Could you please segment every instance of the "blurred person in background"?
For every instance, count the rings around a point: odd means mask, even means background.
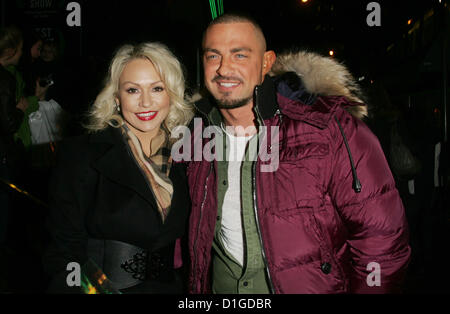
[[[13,136],[18,129],[23,119],[28,103],[22,99],[18,99],[16,91],[16,81],[14,77],[6,68],[12,65],[17,65],[22,55],[23,43],[23,39],[21,31],[17,28],[13,26],[0,28],[0,181],[0,217],[0,238],[1,264],[6,262],[5,256],[6,250],[7,230],[10,210],[12,207],[10,193],[7,183],[14,181],[16,174],[16,169],[19,167],[20,153],[14,141]],[[6,283],[5,274],[0,273],[0,290],[6,289]],[[3,270],[7,269],[6,265],[1,265],[0,269]]]

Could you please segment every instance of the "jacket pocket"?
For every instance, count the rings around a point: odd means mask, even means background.
[[[329,145],[325,143],[315,142],[307,142],[309,143],[304,143],[294,146],[288,146],[284,148],[280,148],[280,162],[293,163],[300,160],[312,158],[323,158],[329,154]]]
[[[310,220],[310,225],[313,231],[316,236],[319,243],[321,255],[320,260],[320,265],[322,273],[326,276],[331,276],[335,278],[339,283],[340,289],[345,290],[345,278],[344,272],[335,255],[334,252],[330,237],[326,233],[325,228],[317,217],[324,209],[311,213]]]

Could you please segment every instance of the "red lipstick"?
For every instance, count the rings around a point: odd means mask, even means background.
[[[141,120],[142,121],[150,121],[154,119],[157,115],[158,112],[156,111],[147,111],[149,112],[144,112],[136,113],[137,118]]]

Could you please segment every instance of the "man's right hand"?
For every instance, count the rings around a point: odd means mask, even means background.
[[[39,77],[36,81],[35,92],[35,96],[39,99],[37,100],[41,101],[45,100],[46,94],[48,90],[51,85],[51,84],[44,87],[42,87],[39,83],[40,78]]]

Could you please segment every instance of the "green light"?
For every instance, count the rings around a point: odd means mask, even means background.
[[[86,294],[98,294],[98,292],[96,288],[95,288],[87,277],[88,276],[83,275],[82,278],[81,285],[82,291]]]
[[[223,14],[224,13],[223,6],[223,0],[218,0],[218,6],[219,12],[219,16]]]
[[[99,267],[91,259],[87,259],[89,260],[82,266],[81,271],[81,287],[82,291],[86,294],[121,294],[120,290],[116,289],[114,285],[107,277]]]
[[[214,0],[209,0],[211,12],[212,18],[213,20],[224,13],[223,4],[223,0],[217,0],[217,7],[216,5],[216,1]]]
[[[216,7],[215,0],[209,0],[210,4],[212,19],[215,20],[213,19],[217,18],[217,16]]]

